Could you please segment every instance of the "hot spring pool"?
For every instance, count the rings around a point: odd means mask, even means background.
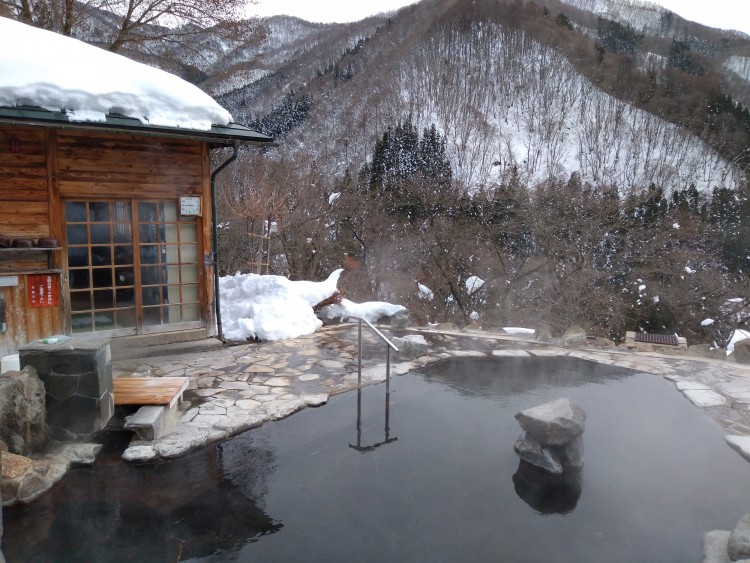
[[[750,465],[723,443],[723,431],[662,378],[571,358],[495,359],[458,358],[433,365],[422,373],[392,378],[387,409],[385,384],[333,397],[325,407],[306,410],[171,463],[141,467],[124,465],[117,458],[124,444],[113,444],[94,468],[74,469],[52,493],[29,508],[6,509],[3,548],[9,563],[21,561],[334,561],[683,562],[700,560],[702,533],[714,529],[731,529],[750,508]],[[587,413],[585,467],[566,481],[553,481],[520,463],[512,447],[521,430],[514,416],[519,410],[564,396],[580,404]]]

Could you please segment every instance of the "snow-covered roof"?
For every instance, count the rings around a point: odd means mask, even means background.
[[[106,123],[108,115],[113,114],[136,119],[144,125],[187,129],[195,131],[209,131],[214,126],[229,126],[232,121],[232,116],[204,91],[176,76],[71,38],[29,26],[0,16],[0,107],[17,108],[32,106],[63,114],[68,121],[82,123]]]

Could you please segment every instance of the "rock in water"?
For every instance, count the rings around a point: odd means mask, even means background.
[[[48,436],[46,422],[45,392],[44,385],[33,368],[27,367],[19,372],[9,372],[0,378],[0,439],[6,443],[10,452],[20,455],[26,455],[43,450],[46,446]]]
[[[736,561],[750,558],[750,514],[745,514],[740,520],[730,535],[727,552],[732,561]]]
[[[520,412],[515,416],[522,428],[543,446],[565,446],[580,436],[585,429],[586,414],[583,409],[568,399],[561,398]]]
[[[528,432],[525,436],[521,436],[514,445],[514,449],[521,459],[535,466],[543,469],[553,474],[559,475],[563,473],[563,467],[561,462],[554,453],[537,442]]]

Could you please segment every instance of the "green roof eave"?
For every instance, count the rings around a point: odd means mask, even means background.
[[[111,114],[106,116],[106,121],[100,122],[70,121],[65,112],[50,111],[35,107],[0,107],[0,123],[6,123],[22,125],[33,125],[66,129],[115,132],[120,133],[136,133],[142,135],[185,139],[206,142],[218,146],[232,145],[236,142],[243,145],[276,146],[273,138],[236,123],[225,125],[212,125],[211,130],[199,130],[174,127],[157,126],[146,124],[134,118]]]

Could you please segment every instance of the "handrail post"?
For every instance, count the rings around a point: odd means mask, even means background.
[[[362,369],[362,319],[358,319],[358,387],[362,388],[361,387]]]
[[[390,347],[386,345],[386,392],[389,392],[390,376]]]

